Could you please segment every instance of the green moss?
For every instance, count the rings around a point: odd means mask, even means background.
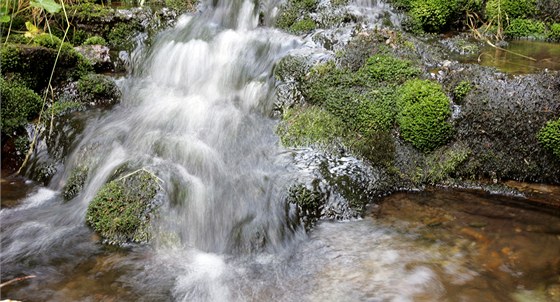
[[[19,49],[16,45],[12,44],[8,44],[2,46],[0,50],[0,65],[2,69],[2,73],[4,74],[8,71],[13,71],[21,69],[23,63],[20,57],[21,55]]]
[[[290,31],[297,33],[304,32],[313,31],[316,27],[316,23],[311,18],[307,17],[302,20],[298,21],[297,21],[290,26]]]
[[[88,38],[88,34],[86,31],[74,28],[71,33],[71,40],[72,44],[76,45],[80,45],[84,43]]]
[[[520,18],[525,18],[533,16],[536,12],[536,0],[488,0],[486,4],[486,18],[491,19],[501,18],[502,20]]]
[[[85,102],[100,102],[103,100],[112,103],[120,98],[120,92],[114,81],[110,78],[106,76],[99,74],[87,74],[81,78],[78,82],[78,92],[82,101]]]
[[[406,60],[402,60],[388,55],[375,55],[370,57],[358,72],[362,81],[366,81],[362,85],[367,85],[370,83],[384,82],[397,83],[402,83],[416,76],[420,73],[419,69],[413,66],[411,62]]]
[[[88,207],[86,215],[86,221],[88,225],[111,244],[119,244],[129,242],[134,242],[138,243],[147,242],[150,238],[149,227],[153,209],[153,201],[159,189],[157,179],[151,174],[143,170],[140,170],[134,173],[110,182],[104,185],[91,202]]]
[[[510,38],[517,38],[528,37],[540,39],[545,39],[545,30],[546,28],[544,23],[540,21],[533,20],[527,19],[521,19],[517,18],[511,20],[509,26],[506,27],[505,32],[506,36]]]
[[[454,176],[453,174],[458,171],[459,166],[465,162],[471,154],[471,150],[463,146],[455,146],[457,147],[448,148],[440,152],[435,152],[428,157],[426,161],[426,166],[423,178],[423,182],[434,184],[439,183],[450,177]]]
[[[453,91],[453,95],[455,102],[460,103],[461,103],[468,94],[472,89],[472,84],[468,81],[462,81],[456,85]]]
[[[288,109],[284,114],[282,124],[278,127],[277,132],[280,137],[281,141],[284,146],[294,147],[298,147],[316,145],[328,145],[338,138],[345,136],[344,125],[341,120],[324,110],[314,106],[299,109]]]
[[[61,53],[66,54],[72,53],[74,51],[72,45],[66,42],[63,43],[61,39],[53,35],[47,34],[41,34],[35,37],[34,37],[32,41],[34,45],[42,46],[44,47],[53,49],[58,50],[62,43],[62,46]]]
[[[0,95],[2,99],[1,106],[1,116],[0,125],[2,133],[11,136],[14,131],[22,127],[37,115],[41,109],[42,101],[41,97],[30,89],[16,82],[9,82],[0,77]]]
[[[140,25],[136,22],[122,22],[116,24],[110,31],[107,35],[107,40],[109,47],[116,49],[122,49],[131,50],[135,45],[134,38],[138,33],[141,29]]]
[[[83,45],[107,45],[107,44],[106,40],[102,37],[98,36],[94,36],[87,38],[83,43]]]
[[[100,18],[108,17],[113,11],[110,7],[102,5],[87,1],[83,1],[85,2],[78,3],[70,6],[66,9],[71,17],[80,20],[80,22],[87,23],[86,21],[96,21]]]
[[[280,14],[275,23],[276,27],[294,32],[299,32],[308,31],[314,29],[316,26],[315,22],[310,18],[309,13],[314,12],[317,6],[317,0],[289,0],[282,8],[281,14]]]
[[[447,121],[451,113],[450,111],[449,100],[442,90],[440,85],[434,82],[419,80],[410,80],[399,89],[397,101],[398,112],[397,119],[400,129],[400,133],[404,140],[409,142],[418,149],[422,151],[429,151],[438,147],[447,142],[451,135],[452,131],[452,127]]]
[[[71,172],[63,188],[62,193],[64,200],[68,201],[72,199],[78,195],[82,189],[84,185],[88,175],[89,170],[87,166],[78,166]]]
[[[551,151],[555,155],[560,159],[560,119],[556,119],[558,120],[548,121],[546,124],[539,132],[537,136],[538,140],[542,145],[546,149]]]

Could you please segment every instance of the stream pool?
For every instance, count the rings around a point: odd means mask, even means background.
[[[532,208],[526,200],[471,191],[437,189],[418,193],[395,193],[374,206],[363,219],[340,222],[323,221],[309,234],[298,234],[295,239],[280,250],[244,255],[234,255],[206,253],[194,248],[180,248],[171,244],[166,248],[155,249],[149,246],[109,247],[101,244],[98,237],[86,227],[75,228],[64,233],[66,240],[61,245],[46,248],[44,253],[29,255],[15,262],[2,259],[2,282],[27,275],[33,278],[13,283],[2,288],[2,299],[14,299],[24,301],[560,301],[560,215],[555,208]],[[2,184],[2,232],[62,202],[59,193],[19,180],[4,180]],[[28,194],[24,197],[9,193],[17,189]]]

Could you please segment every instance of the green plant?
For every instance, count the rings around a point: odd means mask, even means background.
[[[402,138],[409,142],[418,149],[422,151],[430,151],[442,145],[450,138],[453,127],[446,121],[451,113],[450,111],[449,100],[442,90],[440,85],[434,82],[423,80],[410,80],[403,85],[399,90],[397,100],[397,105],[398,111],[397,120]]]
[[[548,38],[552,40],[560,41],[560,23],[555,23],[551,25],[548,32]]]
[[[544,148],[551,151],[555,155],[560,159],[560,118],[555,120],[548,121],[544,127],[538,132],[537,138]]]
[[[447,0],[416,0],[411,3],[410,14],[413,20],[423,28],[426,32],[438,32],[445,28],[448,23],[454,11],[456,2]]]
[[[103,37],[97,36],[93,36],[88,38],[83,42],[83,45],[107,45],[107,43]]]
[[[498,18],[504,20],[508,19],[521,18],[527,18],[533,16],[536,12],[536,0],[488,0],[486,4],[486,8],[485,10],[487,19],[496,19]]]
[[[135,242],[140,243],[149,241],[149,224],[151,219],[153,207],[153,201],[159,189],[156,176],[142,169],[105,184],[96,195],[89,205],[86,214],[86,221],[88,225],[111,244],[116,244],[130,242]]]
[[[0,126],[2,133],[11,136],[15,130],[22,127],[39,114],[42,103],[41,97],[30,89],[16,82],[9,82],[0,77],[0,95],[2,99],[1,106],[1,115]]]
[[[541,38],[545,38],[545,25],[543,22],[534,20],[526,19],[521,19],[517,18],[511,20],[509,26],[507,26],[504,32],[507,37],[514,38],[528,37]]]

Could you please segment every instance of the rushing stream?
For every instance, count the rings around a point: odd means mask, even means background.
[[[136,56],[133,74],[122,82],[123,100],[115,109],[90,121],[81,140],[48,188],[14,178],[2,184],[1,243],[2,281],[24,276],[34,277],[2,288],[2,297],[27,301],[512,301],[545,301],[560,295],[560,219],[556,214],[521,208],[490,196],[452,192],[399,195],[390,198],[364,219],[341,222],[322,222],[310,233],[290,227],[286,213],[285,194],[295,178],[291,153],[280,147],[274,131],[275,121],[269,117],[274,103],[273,65],[281,57],[305,44],[301,39],[260,24],[256,1],[205,1],[199,15],[181,17],[176,27],[161,34],[150,49]],[[131,170],[143,168],[160,177],[165,194],[154,230],[154,240],[148,245],[134,245],[118,248],[106,245],[84,224],[88,205],[102,186],[121,167]],[[84,190],[69,202],[62,201],[61,189],[72,169],[86,164],[90,167]],[[427,220],[418,222],[402,213],[414,215],[422,208]],[[269,0],[262,6],[272,12],[276,3]],[[371,6],[373,1],[356,1],[354,5]]]

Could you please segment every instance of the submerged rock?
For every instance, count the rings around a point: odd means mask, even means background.
[[[290,217],[303,224],[307,230],[311,229],[318,220],[347,220],[361,217],[366,210],[366,206],[377,198],[390,193],[394,188],[388,176],[383,170],[371,167],[356,158],[345,156],[337,157],[309,149],[294,151],[294,159],[298,172],[299,177],[289,190],[287,202],[294,206]]]

